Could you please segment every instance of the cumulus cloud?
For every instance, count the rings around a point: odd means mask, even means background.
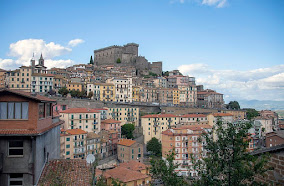
[[[217,8],[221,8],[225,6],[227,2],[227,0],[202,0],[202,4],[210,6],[216,6]]]
[[[84,40],[80,39],[73,39],[75,40],[70,40],[68,44],[69,46],[73,47],[78,46],[76,45],[86,42]]]
[[[284,65],[273,66],[268,68],[262,68],[251,70],[246,71],[226,70],[216,70],[205,64],[191,64],[189,65],[183,65],[177,68],[184,74],[191,76],[196,77],[196,84],[203,84],[207,88],[214,89],[224,94],[226,101],[235,100],[249,100],[253,99],[260,100],[267,100],[284,101]]]
[[[65,60],[54,60],[55,57],[64,56],[62,55],[68,54],[72,52],[72,49],[68,47],[63,46],[59,44],[52,42],[47,43],[47,42],[41,39],[27,39],[23,40],[20,40],[14,43],[10,44],[8,55],[9,56],[16,59],[0,59],[0,68],[9,69],[13,69],[17,68],[22,65],[30,65],[30,60],[34,54],[34,59],[39,59],[40,55],[42,54],[45,60],[45,64],[48,68],[53,67],[65,67],[74,63],[73,61],[69,59]]]

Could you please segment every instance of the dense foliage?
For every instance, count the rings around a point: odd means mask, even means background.
[[[250,108],[251,109],[246,109],[246,113],[247,119],[251,120],[252,119],[258,116],[259,116],[259,112],[254,109]]]
[[[69,92],[67,88],[65,87],[63,87],[59,89],[58,93],[62,95],[62,96],[66,96]]]
[[[228,109],[239,110],[240,108],[240,106],[238,102],[236,101],[230,101],[228,105],[225,107]]]
[[[133,132],[135,128],[136,127],[132,124],[124,124],[121,128],[121,135],[126,137],[128,139],[134,139]]]
[[[197,170],[200,179],[197,179],[194,183],[194,185],[229,185],[233,186],[246,185],[261,185],[261,183],[257,183],[254,179],[255,175],[264,173],[267,169],[266,170],[265,166],[268,160],[268,156],[254,156],[247,152],[248,142],[248,129],[250,129],[252,125],[250,123],[228,124],[223,124],[222,121],[218,120],[212,131],[207,133],[202,134],[202,136],[199,140],[199,142],[205,142],[204,151],[208,153],[202,160],[195,161],[195,159],[192,155],[192,161],[194,165],[194,169]],[[212,138],[214,133],[214,139]]]
[[[186,184],[182,177],[180,177],[176,174],[178,173],[174,171],[179,165],[174,163],[175,155],[174,150],[168,154],[166,160],[164,160],[160,158],[155,158],[150,161],[151,165],[151,167],[150,171],[153,176],[153,178],[157,180],[161,180],[164,185],[167,186],[179,186],[186,185]]]
[[[162,146],[158,139],[154,137],[146,144],[146,147],[147,151],[152,153],[154,155],[158,157],[161,157],[162,155]]]

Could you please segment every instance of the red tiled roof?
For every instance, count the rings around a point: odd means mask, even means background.
[[[54,77],[56,75],[52,74],[45,74],[39,73],[35,73],[31,75],[33,76],[37,76],[50,77]]]
[[[131,160],[131,161],[123,163],[120,163],[119,166],[122,167],[132,170],[137,171],[143,170],[147,169],[147,166],[146,165],[142,163],[137,161]]]
[[[202,117],[206,117],[206,115],[202,114],[185,114],[187,115],[183,115],[180,117],[187,118],[193,118]]]
[[[37,130],[31,129],[33,130],[25,129],[0,129],[0,134],[1,136],[6,135],[26,135],[30,136],[39,135],[55,127],[64,123],[64,121],[60,121],[58,122],[53,124],[41,130]]]
[[[69,109],[59,112],[61,113],[100,113],[98,110],[86,108],[69,108]]]
[[[87,134],[87,132],[81,129],[70,129],[66,130],[66,133],[73,135],[83,134]]]
[[[118,143],[118,145],[129,146],[133,145],[136,141],[129,139],[121,139]]]
[[[233,116],[233,114],[227,113],[213,113],[213,116],[216,117],[230,116]]]
[[[120,123],[122,123],[120,121],[112,119],[105,119],[107,120],[102,120],[101,123],[110,124],[117,123],[115,124]]]
[[[125,183],[136,180],[144,179],[149,177],[150,176],[141,173],[137,171],[132,170],[122,167],[119,166],[119,167],[109,170],[105,171],[104,176],[107,178],[111,178],[116,179],[124,183]]]
[[[87,160],[71,159],[69,160],[65,159],[62,159],[58,160],[52,160],[48,162],[45,167],[39,181],[38,185],[48,186],[50,185],[54,185],[59,184],[54,180],[60,180],[62,185],[73,185],[88,186],[90,185],[90,181],[92,177],[91,170],[86,161]]]
[[[147,115],[140,117],[143,118],[165,118],[168,117],[166,118],[171,117],[181,117],[176,115],[170,114],[153,114],[151,115]]]
[[[3,93],[7,92],[10,93],[17,94],[17,95],[32,99],[43,102],[56,102],[55,100],[47,98],[47,97],[36,94],[33,94],[31,93],[18,90],[5,89],[1,89],[3,90],[0,90],[0,94]]]

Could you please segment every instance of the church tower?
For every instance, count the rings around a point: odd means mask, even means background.
[[[42,52],[39,60],[39,65],[44,66],[44,60],[42,56]]]
[[[31,67],[35,67],[35,64],[34,53],[33,56],[31,60],[30,61],[30,65]]]

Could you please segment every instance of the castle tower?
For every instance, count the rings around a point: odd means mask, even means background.
[[[44,60],[42,56],[42,52],[39,60],[39,65],[44,66]]]

